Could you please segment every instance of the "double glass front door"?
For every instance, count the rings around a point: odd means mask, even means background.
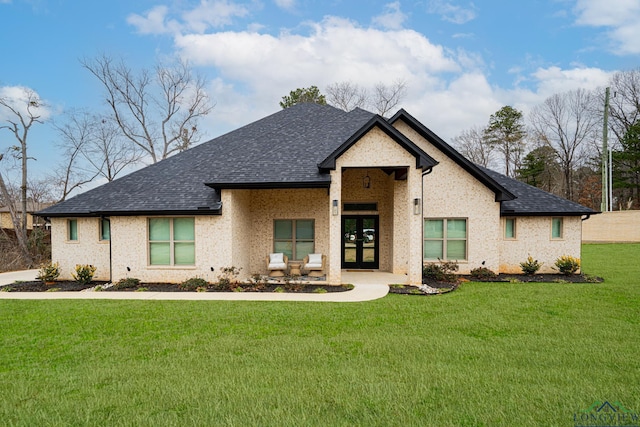
[[[342,219],[342,268],[365,269],[379,269],[378,251],[379,247],[378,232],[378,227],[379,217],[377,216],[343,216]]]

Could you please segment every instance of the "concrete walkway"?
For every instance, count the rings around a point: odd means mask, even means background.
[[[213,300],[244,301],[301,301],[324,302],[358,302],[374,300],[386,296],[389,290],[388,285],[398,283],[406,283],[407,279],[406,275],[398,275],[382,272],[352,272],[342,271],[342,283],[350,283],[354,285],[354,289],[350,291],[321,294],[305,293],[270,293],[248,292],[115,292],[89,292],[85,291],[77,292],[0,292],[0,299],[110,299],[133,300],[192,300],[209,301]],[[28,271],[5,273],[0,273],[0,286],[11,284],[17,280],[35,280],[38,270],[28,270]]]

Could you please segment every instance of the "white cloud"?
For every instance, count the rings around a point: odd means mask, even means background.
[[[279,110],[280,98],[296,88],[317,85],[322,92],[328,84],[343,81],[352,81],[369,89],[379,82],[388,83],[401,79],[407,83],[407,95],[401,105],[443,138],[449,140],[468,127],[486,125],[489,116],[505,105],[512,105],[526,112],[552,94],[580,87],[591,88],[605,85],[611,74],[599,69],[575,66],[569,69],[536,66],[533,74],[524,74],[522,70],[510,70],[527,83],[526,87],[500,88],[489,84],[487,67],[482,56],[477,51],[451,50],[431,42],[425,35],[409,29],[387,29],[361,26],[350,20],[334,17],[327,17],[319,22],[305,22],[294,32],[284,30],[278,34],[263,34],[257,25],[252,30],[199,33],[197,26],[182,24],[182,30],[174,35],[175,47],[180,55],[195,65],[211,69],[213,77],[208,90],[217,105],[201,126],[211,138]]]
[[[640,12],[640,2],[637,0],[577,0],[573,11],[576,15],[576,24],[581,26],[604,27],[608,29],[606,33],[613,45],[612,50],[614,53],[622,55],[631,55],[640,53]]]
[[[407,15],[403,13],[400,9],[400,1],[394,1],[396,2],[389,3],[385,5],[385,13],[377,16],[372,19],[373,24],[386,29],[397,30],[402,28],[405,21],[406,21]]]
[[[145,15],[131,14],[127,17],[127,23],[135,27],[140,34],[155,34],[174,33],[180,30],[180,25],[174,20],[167,21],[167,15],[169,11],[168,7],[160,5],[148,10]]]
[[[163,5],[156,6],[147,11],[144,15],[134,14],[130,14],[127,18],[127,22],[136,28],[139,33],[144,34],[163,34],[170,33],[175,34],[180,32],[191,31],[198,33],[202,33],[211,28],[221,28],[232,23],[234,17],[245,17],[249,12],[245,6],[231,2],[227,0],[201,0],[199,5],[192,9],[181,12],[182,22],[168,18],[170,11],[168,7]]]
[[[41,99],[37,92],[27,87],[21,86],[4,86],[0,88],[0,98],[4,100],[9,106],[25,118],[29,116],[29,111],[36,116],[40,116],[40,120],[44,121],[50,118],[52,114],[51,109],[47,102]],[[3,106],[0,106],[0,122],[8,119],[13,120],[17,119],[16,115]],[[29,101],[36,101],[30,107],[28,112]]]
[[[221,28],[232,23],[234,17],[243,17],[248,14],[248,10],[245,6],[231,2],[227,0],[201,0],[200,5],[192,10],[185,12],[182,16],[185,22],[187,29],[202,33],[211,28]]]
[[[296,4],[296,0],[274,0],[275,4],[280,8],[286,10],[292,10],[295,8]]]
[[[468,7],[462,7],[454,4],[450,1],[444,0],[430,0],[428,4],[427,12],[440,15],[442,20],[443,20],[457,24],[463,24],[476,18],[475,6],[471,2]]]

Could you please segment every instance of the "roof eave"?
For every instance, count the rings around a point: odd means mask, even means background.
[[[294,189],[329,188],[331,184],[330,178],[329,180],[303,181],[281,182],[221,182],[205,183],[205,185],[216,190],[225,189]]]
[[[497,202],[513,200],[517,198],[516,196],[498,183],[478,168],[471,162],[459,153],[432,131],[425,126],[403,109],[400,109],[394,116],[389,119],[389,123],[392,125],[397,121],[401,119],[424,138],[435,146],[453,160],[465,170],[489,188],[495,193],[495,201]]]
[[[385,119],[377,115],[372,118],[348,139],[343,143],[326,158],[318,164],[318,168],[322,171],[335,170],[337,158],[347,151],[350,147],[367,133],[375,127],[377,127],[399,144],[406,150],[416,157],[416,168],[426,170],[436,166],[438,162],[418,147],[404,135],[388,123]]]

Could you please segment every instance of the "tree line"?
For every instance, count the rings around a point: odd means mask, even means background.
[[[453,139],[454,145],[467,157],[480,165],[500,170],[509,176],[597,210],[601,209],[602,149],[605,91],[602,87],[593,90],[579,89],[552,95],[531,109],[526,118],[522,112],[511,106],[505,106],[490,116],[487,126],[466,129]],[[613,209],[640,209],[640,69],[615,73],[609,83],[613,96],[609,101],[610,109],[607,132],[612,146]]]

